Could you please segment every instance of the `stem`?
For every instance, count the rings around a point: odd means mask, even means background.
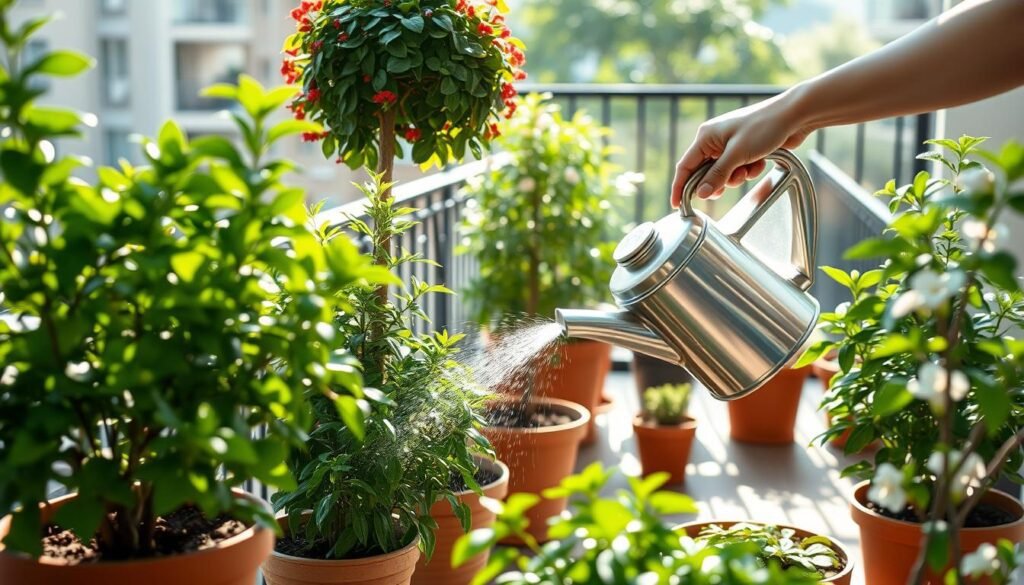
[[[380,176],[380,181],[387,187],[379,193],[380,200],[384,201],[392,199],[392,188],[396,142],[395,128],[397,116],[397,109],[392,107],[379,113],[380,131],[379,150],[376,171]],[[378,244],[379,249],[373,251],[379,265],[387,265],[390,254],[390,237],[386,237]],[[376,289],[382,304],[386,304],[388,299],[388,285],[381,285]],[[381,230],[380,225],[376,229]]]
[[[1024,441],[1024,429],[1021,429],[1004,443],[989,463],[984,483],[992,483],[1001,471],[1013,450],[1019,448]],[[966,499],[961,507],[957,516],[957,521],[960,525],[964,524],[970,511],[979,503],[981,499],[988,491],[991,486],[987,488],[981,488],[974,490],[970,496]]]

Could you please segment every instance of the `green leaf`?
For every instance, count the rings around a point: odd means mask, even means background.
[[[74,76],[95,65],[95,60],[80,53],[66,50],[58,50],[45,55],[38,61],[26,69],[25,75],[42,74],[65,77]]]
[[[945,523],[939,523],[931,522],[926,526],[926,531],[931,537],[927,539],[928,543],[928,547],[925,554],[930,569],[935,572],[939,572],[949,564],[949,552],[950,548],[949,533]]]
[[[835,345],[832,341],[824,340],[816,343],[808,348],[793,367],[796,369],[809,365],[816,361],[822,356],[835,347]]]
[[[873,414],[880,417],[884,417],[897,413],[913,401],[913,396],[906,388],[906,381],[901,379],[887,381],[875,394],[871,406]]]
[[[417,15],[410,18],[404,19],[401,20],[401,24],[406,28],[414,32],[419,33],[423,32],[424,26],[424,20],[422,16]]]
[[[30,197],[34,195],[39,184],[44,169],[43,165],[39,164],[31,155],[20,151],[12,150],[4,150],[0,155],[0,168],[3,172],[5,181],[9,183],[23,194]]]
[[[70,530],[82,540],[87,541],[95,534],[104,516],[104,508],[98,501],[85,497],[77,497],[63,504],[53,519],[62,527]]]
[[[496,531],[492,528],[480,528],[458,538],[452,550],[452,555],[451,562],[453,567],[458,567],[464,564],[470,559],[491,549],[497,542]]]
[[[987,254],[982,258],[980,266],[981,270],[988,280],[997,286],[1010,291],[1015,291],[1019,289],[1019,282],[1015,276],[1016,268],[1016,261],[1013,255],[1005,251],[999,251],[989,254]]]
[[[919,340],[900,334],[893,333],[887,336],[877,345],[872,350],[870,356],[873,359],[883,358],[902,353],[911,352],[918,350]]]
[[[33,126],[40,129],[49,135],[77,134],[78,127],[82,121],[81,117],[77,112],[64,108],[36,106],[32,106],[25,114],[26,121]]]
[[[199,268],[205,262],[205,256],[198,252],[194,251],[178,252],[172,256],[170,262],[172,267],[177,275],[185,282],[192,282]]]
[[[697,513],[697,508],[692,498],[684,494],[668,491],[660,491],[651,495],[650,499],[650,503],[652,507],[657,513],[665,515],[678,514],[690,514]]]
[[[899,240],[892,238],[874,238],[864,240],[849,248],[845,253],[843,258],[849,260],[859,260],[890,256],[903,252],[906,248],[905,243]]]
[[[237,86],[231,84],[222,83],[209,86],[201,90],[200,95],[203,97],[230,100],[236,100],[238,95],[238,90]]]
[[[980,410],[984,417],[984,422],[989,433],[994,434],[1005,423],[1011,412],[1012,404],[1008,390],[1000,385],[993,383],[989,380],[982,383],[977,383],[978,379],[974,376],[970,376],[975,382],[975,396]]]
[[[852,289],[854,286],[854,282],[848,273],[840,269],[828,266],[821,266],[821,270],[838,283],[848,288]]]
[[[874,428],[868,424],[856,426],[851,433],[844,450],[845,454],[850,455],[862,452],[875,438]]]
[[[267,142],[272,143],[285,136],[303,133],[318,133],[324,130],[321,124],[308,120],[287,120],[278,123],[272,127],[268,133]]]
[[[358,440],[362,441],[365,436],[365,415],[359,400],[351,396],[345,395],[340,395],[335,400],[335,404],[339,414],[351,432]]]

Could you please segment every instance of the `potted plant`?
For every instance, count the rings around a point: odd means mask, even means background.
[[[291,133],[316,130],[313,123],[270,124],[267,116],[289,98],[287,90],[266,91],[250,78],[220,89],[238,99],[235,121],[249,138],[241,151],[221,136],[188,140],[173,122],[164,124],[157,139],[143,140],[146,166],[99,167],[96,185],[70,175],[89,162],[81,156],[54,154],[53,138],[78,135],[84,117],[76,112],[37,104],[39,77],[77,75],[92,61],[71,51],[49,51],[28,61],[24,48],[46,18],[11,27],[9,2],[0,5],[0,34],[8,58],[0,116],[6,131],[0,146],[5,216],[0,231],[0,287],[3,291],[0,348],[4,365],[0,393],[0,507],[6,515],[0,522],[0,582],[25,584],[174,583],[250,585],[273,542],[273,517],[265,503],[237,489],[253,478],[272,488],[295,484],[283,461],[289,446],[301,443],[308,425],[305,394],[354,399],[361,394],[358,375],[337,366],[346,354],[320,327],[308,326],[330,318],[335,288],[371,275],[346,241],[320,248],[301,223],[303,191],[281,185],[290,164],[264,157],[272,142]],[[252,432],[264,424],[276,431],[265,437]],[[54,485],[68,495],[49,500]],[[279,302],[279,287],[290,294],[289,302]],[[291,246],[287,255],[276,242]]]
[[[458,498],[467,489],[479,494],[484,490],[477,478],[487,483],[491,493],[500,493],[508,481],[503,467],[480,464],[477,457],[490,455],[490,447],[478,430],[487,394],[477,390],[453,358],[460,336],[441,332],[414,334],[413,323],[427,294],[450,292],[443,287],[414,280],[404,290],[394,291],[394,300],[382,301],[377,286],[358,282],[336,292],[346,305],[337,313],[338,335],[359,362],[367,400],[351,412],[321,397],[312,397],[313,429],[305,446],[296,450],[288,464],[298,478],[297,486],[274,495],[274,508],[286,512],[279,520],[286,534],[262,569],[269,585],[294,583],[409,583],[422,551],[428,560],[435,550],[438,524],[430,512],[438,502],[449,507],[457,528],[466,531],[471,522],[468,498]],[[366,219],[350,218],[347,226],[368,240],[372,248],[366,259],[394,274],[402,264],[424,260],[412,254],[392,255],[384,244],[416,225],[405,217],[413,210],[396,208],[380,195],[389,188],[376,174],[362,188],[368,200]],[[324,245],[346,237],[339,227],[321,223],[314,230]],[[438,535],[451,539],[443,545],[450,550],[454,540],[451,525]]]
[[[471,196],[464,226],[466,243],[459,251],[475,256],[480,272],[466,287],[465,297],[475,317],[484,328],[498,327],[493,335],[502,336],[502,328],[512,328],[524,319],[552,318],[556,307],[592,306],[606,299],[612,268],[611,252],[619,236],[611,201],[618,195],[608,158],[609,149],[602,144],[608,132],[582,111],[567,121],[557,105],[545,101],[548,96],[535,94],[525,97],[519,115],[504,125],[498,144],[512,159],[466,186]],[[610,346],[589,340],[575,340],[558,346],[549,363],[540,367],[531,390],[536,394],[583,404],[593,416],[610,366]],[[618,183],[633,188],[624,178]]]
[[[803,387],[811,368],[804,366],[783,369],[758,390],[740,399],[727,402],[730,424],[730,436],[733,440],[749,443],[771,445],[791,444],[794,439],[794,430]]]
[[[796,528],[745,522],[691,522],[678,528],[697,541],[714,547],[733,546],[745,543],[754,543],[757,547],[757,557],[763,566],[777,566],[784,571],[793,570],[817,578],[819,583],[834,583],[838,585],[850,585],[854,564],[846,549],[839,543],[827,537]]]
[[[687,414],[692,388],[691,384],[668,385],[649,388],[643,394],[643,410],[635,419],[633,424],[643,475],[646,476],[656,472],[665,472],[669,474],[669,483],[682,483],[685,479],[685,468],[688,461],[696,431],[697,422]]]
[[[1015,333],[1024,321],[1024,300],[1011,254],[999,248],[1004,211],[1023,208],[1018,180],[1024,177],[1024,147],[1012,142],[995,154],[977,150],[984,138],[929,141],[945,150],[921,155],[948,168],[951,179],[937,179],[921,171],[910,185],[898,188],[892,180],[877,195],[887,198],[895,215],[887,237],[867,240],[847,251],[847,258],[885,257],[879,270],[858,274],[829,269],[828,274],[849,288],[853,297],[847,309],[822,315],[827,330],[840,336],[839,341],[819,343],[804,360],[836,348],[840,370],[824,402],[836,422],[823,439],[851,430],[845,451],[853,453],[876,439],[882,443],[873,460],[854,465],[844,473],[865,480],[855,487],[852,513],[861,530],[867,580],[873,584],[939,582],[1004,583],[1012,566],[1012,544],[1024,540],[1024,511],[1018,499],[990,488],[1002,475],[1021,481],[1024,403],[1020,389],[1024,380],[1024,344]],[[978,161],[979,153],[999,172],[993,174]]]
[[[658,490],[668,476],[660,472],[645,479],[629,478],[629,489],[620,490],[613,496],[601,495],[612,473],[594,463],[578,475],[567,478],[560,486],[547,491],[544,497],[570,497],[571,504],[568,512],[551,519],[550,535],[554,540],[541,548],[526,529],[530,522],[525,513],[540,501],[540,496],[532,494],[513,494],[504,505],[495,501],[488,502],[500,513],[492,531],[475,531],[460,539],[455,551],[455,561],[460,562],[489,549],[500,539],[509,534],[518,534],[527,545],[526,549],[500,549],[491,554],[489,564],[477,577],[475,584],[480,585],[493,581],[517,585],[579,583],[675,583],[683,585],[809,585],[821,581],[811,573],[796,567],[785,569],[775,562],[764,566],[756,543],[724,543],[717,545],[696,541],[664,520],[664,514],[696,513],[696,507],[689,497],[675,492]]]

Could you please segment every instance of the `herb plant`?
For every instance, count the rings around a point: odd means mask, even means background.
[[[302,95],[290,105],[297,118],[310,118],[323,124],[325,131],[306,135],[307,140],[321,140],[324,154],[352,167],[375,166],[387,185],[391,178],[394,156],[404,156],[400,136],[411,146],[411,159],[418,164],[444,164],[470,153],[479,158],[488,142],[498,133],[496,123],[502,115],[510,116],[516,109],[514,81],[525,79],[523,44],[512,36],[504,18],[505,1],[459,0],[304,0],[292,13],[299,29],[285,41],[282,73],[288,82],[302,84]]]
[[[453,551],[453,563],[457,565],[474,555],[493,547],[498,540],[510,535],[518,536],[528,549],[504,548],[492,551],[488,565],[475,577],[474,584],[481,585],[497,578],[495,582],[512,585],[562,585],[566,583],[675,583],[679,585],[810,585],[818,580],[799,574],[785,572],[775,566],[763,567],[758,558],[756,544],[742,543],[713,546],[698,542],[674,530],[661,515],[697,512],[690,497],[674,492],[657,490],[668,478],[668,473],[655,473],[645,479],[629,478],[630,490],[619,490],[612,498],[600,495],[613,473],[594,463],[579,474],[564,479],[560,485],[545,491],[544,497],[569,496],[568,512],[550,520],[549,536],[553,539],[541,547],[525,530],[528,523],[524,512],[537,504],[541,496],[530,494],[513,494],[504,503],[493,500],[484,501],[499,514],[493,528],[476,530],[461,538]]]
[[[520,113],[506,124],[498,145],[510,154],[511,161],[492,170],[467,188],[471,196],[464,229],[467,238],[461,252],[473,254],[479,262],[479,273],[464,293],[478,322],[491,326],[510,314],[552,316],[556,307],[591,306],[609,297],[607,284],[614,266],[610,253],[622,232],[612,211],[612,199],[633,188],[629,174],[615,180],[609,160],[609,148],[602,145],[609,131],[580,111],[570,120],[564,119],[557,105],[544,101],[548,96],[532,94],[524,98]]]
[[[921,155],[946,167],[952,179],[933,178],[926,172],[919,173],[912,184],[898,188],[892,180],[877,195],[888,199],[895,216],[885,237],[866,240],[847,251],[847,258],[886,258],[878,269],[861,273],[825,268],[826,273],[851,290],[851,301],[822,316],[824,328],[838,340],[821,342],[803,357],[804,364],[835,347],[841,369],[823,403],[836,422],[825,438],[853,429],[845,449],[853,454],[877,438],[883,444],[873,460],[850,466],[845,474],[872,480],[869,498],[888,513],[916,518],[924,524],[930,546],[917,565],[917,583],[928,565],[935,572],[950,564],[960,568],[959,551],[950,550],[973,507],[1001,476],[1023,481],[1018,472],[1024,459],[1021,443],[1024,437],[1024,341],[1018,335],[1024,320],[1024,301],[1012,254],[1000,247],[1006,228],[1000,221],[1007,211],[1024,212],[1024,195],[1018,181],[1024,177],[1024,146],[1010,142],[998,153],[982,153],[978,148],[985,139],[966,137],[928,141],[944,150]],[[985,169],[979,157],[986,159],[998,173]]]
[[[797,537],[794,530],[767,525],[744,523],[737,523],[727,527],[714,524],[703,529],[695,540],[717,547],[746,543],[755,543],[760,550],[759,557],[766,566],[775,565],[785,570],[791,569],[799,574],[808,573],[811,577],[824,578],[843,569],[845,565],[830,539],[821,535],[804,538]]]
[[[39,77],[78,75],[93,61],[69,51],[51,51],[27,62],[24,49],[45,18],[11,28],[11,2],[0,2],[0,32],[5,58],[0,65],[0,154],[2,221],[0,225],[0,364],[0,510],[14,514],[5,548],[41,555],[40,507],[55,483],[78,495],[56,512],[55,521],[88,542],[94,534],[102,559],[152,556],[157,517],[194,503],[210,518],[223,513],[273,526],[273,517],[261,507],[230,492],[250,477],[280,489],[295,486],[284,462],[289,445],[301,444],[310,419],[305,396],[359,396],[359,374],[343,366],[344,349],[317,324],[330,319],[338,302],[332,293],[357,279],[372,278],[372,267],[343,239],[321,247],[303,225],[303,192],[280,182],[293,165],[265,157],[270,144],[291,133],[318,129],[312,122],[269,123],[268,116],[295,93],[286,88],[267,91],[249,77],[215,91],[241,105],[233,116],[245,140],[241,150],[221,136],[188,140],[176,124],[167,121],[156,139],[144,139],[145,166],[100,167],[95,185],[71,176],[90,162],[72,154],[56,156],[52,140],[81,133],[83,114],[39,104]],[[256,425],[269,425],[273,432],[265,438],[252,438]],[[290,295],[290,303],[278,303],[279,287]]]
[[[386,553],[408,545],[418,536],[427,557],[433,552],[435,523],[427,512],[436,501],[448,500],[465,528],[469,528],[469,508],[454,498],[453,477],[477,491],[475,455],[491,455],[490,445],[478,431],[487,395],[477,390],[453,358],[462,335],[449,335],[446,331],[418,334],[412,331],[413,318],[427,319],[419,304],[426,294],[450,294],[446,288],[414,280],[390,300],[382,298],[376,287],[360,282],[338,290],[349,306],[335,315],[339,336],[361,364],[367,401],[358,405],[364,411],[340,409],[323,397],[313,396],[314,429],[305,448],[297,450],[290,463],[299,478],[298,487],[274,496],[275,508],[287,510],[291,534],[303,536],[307,549],[330,558],[350,558]],[[352,218],[347,227],[369,240],[372,250],[366,258],[394,273],[402,264],[425,261],[416,254],[391,255],[385,243],[415,225],[407,216],[414,210],[396,207],[379,196],[390,187],[374,174],[370,183],[361,187],[368,200],[366,219]],[[320,224],[313,229],[325,245],[348,238],[339,227]],[[305,510],[314,511],[303,526],[302,514]]]
[[[685,421],[692,391],[692,384],[687,383],[683,384],[669,384],[648,388],[643,394],[643,415],[646,420],[653,421],[659,425],[677,425]]]

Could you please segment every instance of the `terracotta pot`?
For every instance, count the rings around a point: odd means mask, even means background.
[[[600,397],[598,406],[595,409],[595,413],[601,415],[606,414],[614,409],[614,399],[610,396],[603,394]]]
[[[693,418],[687,417],[685,421],[677,425],[660,425],[644,421],[643,417],[638,415],[634,418],[633,427],[643,474],[645,476],[661,471],[670,473],[669,483],[682,483],[685,479],[685,468],[689,459],[697,425]]]
[[[433,556],[429,562],[421,555],[411,581],[413,585],[465,585],[470,583],[475,575],[486,565],[490,552],[477,555],[458,568],[453,568],[451,563],[452,551],[455,543],[464,533],[462,526],[446,500],[437,503],[431,508],[430,515],[439,525],[435,532],[436,543]],[[485,496],[495,499],[502,499],[507,495],[510,475],[508,467],[500,461],[480,460],[480,466],[498,474],[498,479],[482,487]],[[493,526],[496,517],[494,513],[480,504],[480,496],[468,490],[457,495],[459,500],[469,506],[471,513],[471,530]]]
[[[640,403],[643,404],[643,394],[646,389],[667,384],[674,384],[693,383],[693,378],[688,372],[679,366],[635,351],[633,357],[632,369],[635,383]]]
[[[844,449],[852,432],[852,428],[848,428],[841,434],[829,440],[829,443],[833,446],[840,449]],[[831,428],[833,419],[831,415],[825,412],[826,423],[829,428]]]
[[[794,439],[794,428],[803,384],[809,373],[809,367],[783,370],[758,390],[742,398],[728,402],[730,421],[730,436],[737,441],[761,444],[785,444],[792,443]]]
[[[855,486],[851,506],[852,519],[860,526],[862,556],[864,564],[866,583],[873,585],[903,585],[907,582],[924,543],[921,524],[890,519],[866,508],[869,481],[865,481]],[[960,549],[964,554],[975,551],[982,543],[995,543],[1002,538],[1015,542],[1024,542],[1024,508],[1020,501],[1005,493],[991,490],[984,497],[982,501],[1000,508],[1013,514],[1017,520],[1009,524],[983,528],[965,528],[960,531]],[[944,581],[941,577],[930,574],[925,582],[931,585],[941,585]],[[964,581],[976,585],[986,585],[992,582],[987,579],[969,580]]]
[[[15,585],[160,585],[254,585],[260,564],[272,551],[274,540],[273,531],[263,527],[251,526],[239,534],[223,541],[212,548],[186,554],[139,560],[68,565],[57,559],[49,558],[33,559],[23,555],[4,552],[2,541],[10,529],[11,516],[0,519],[0,583]],[[40,508],[43,524],[49,522],[55,511],[78,496],[72,494],[49,501],[49,506]],[[247,499],[269,509],[267,503],[251,495],[236,491],[236,497]]]
[[[840,368],[837,360],[834,356],[830,358],[824,357],[817,360],[810,365],[811,370],[811,374],[820,380],[824,388],[829,388],[831,379],[834,375],[839,372]]]
[[[536,394],[544,397],[565,400],[584,406],[591,414],[583,444],[592,444],[596,438],[596,430],[594,420],[606,379],[611,367],[611,346],[600,342],[584,340],[560,345],[555,362],[540,368],[536,377]]]
[[[482,431],[492,444],[499,459],[507,464],[510,470],[509,493],[539,493],[560,483],[562,479],[572,474],[576,462],[578,447],[586,432],[586,425],[590,417],[588,411],[580,405],[564,400],[538,398],[531,402],[530,408],[535,409],[542,406],[572,417],[572,422],[561,425],[539,428],[487,427]],[[530,523],[528,530],[530,534],[540,541],[547,541],[547,519],[561,513],[566,507],[566,498],[554,499],[545,499],[526,513]]]
[[[845,561],[845,566],[839,574],[822,580],[821,583],[833,583],[837,585],[850,585],[855,563],[844,545],[838,541],[829,537],[838,553],[841,559]],[[727,528],[741,521],[711,521],[709,522],[694,522],[683,524],[675,529],[684,532],[691,537],[696,537],[705,527],[715,524]],[[814,533],[794,527],[782,525],[774,525],[780,528],[787,528],[793,530],[799,538],[805,538],[819,536]],[[871,585],[877,585],[870,578],[867,582]],[[752,523],[747,521],[743,522]]]
[[[329,560],[298,557],[282,554],[275,550],[262,566],[265,585],[409,585],[420,554],[418,538],[402,549],[385,554],[355,559]],[[282,530],[287,531],[288,517],[284,515],[277,517]],[[307,518],[312,512],[306,512],[303,517]]]

